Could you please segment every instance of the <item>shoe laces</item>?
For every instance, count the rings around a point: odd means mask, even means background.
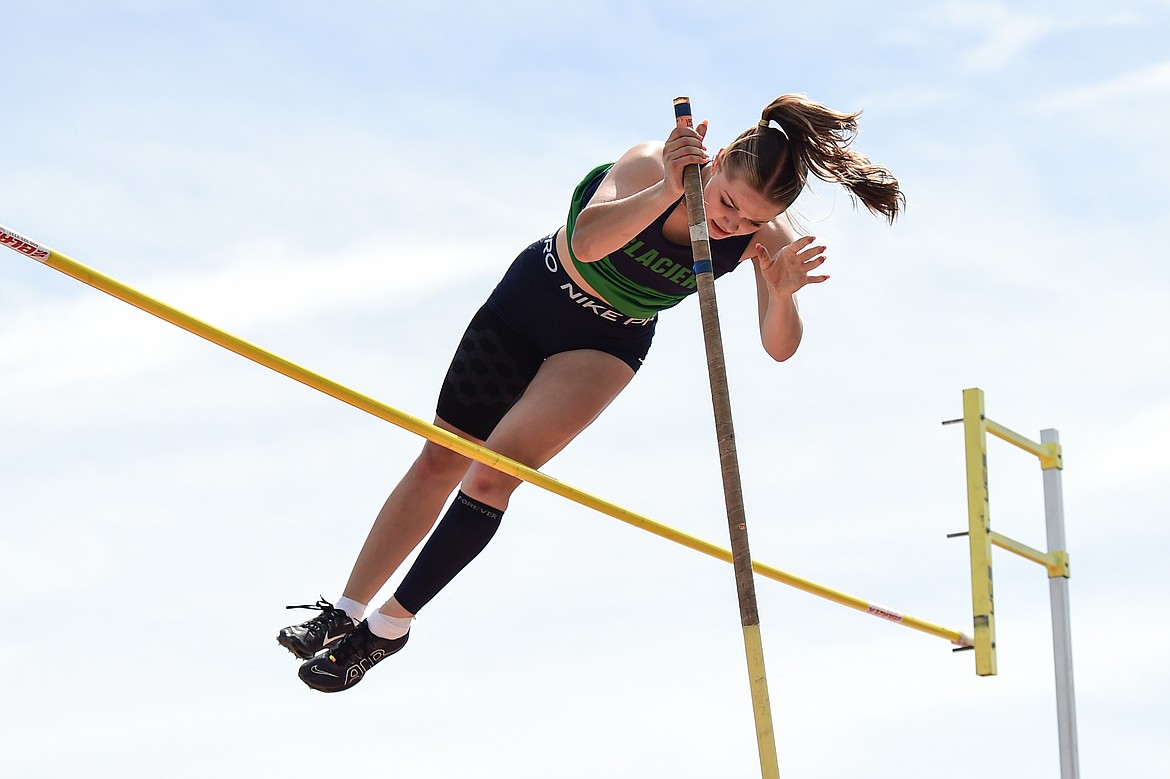
[[[286,609],[311,609],[323,612],[302,624],[306,631],[313,632],[322,632],[329,626],[336,626],[342,619],[352,622],[347,613],[320,597],[318,601],[314,604],[292,605],[286,606]]]
[[[335,663],[346,664],[369,659],[375,663],[394,653],[390,648],[397,644],[399,640],[385,639],[374,634],[366,626],[362,628],[356,628],[344,636],[337,646],[327,653]],[[386,652],[375,660],[373,656],[379,648]]]

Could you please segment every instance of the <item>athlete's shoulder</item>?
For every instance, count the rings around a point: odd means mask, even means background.
[[[662,152],[664,145],[662,141],[650,141],[635,145],[626,151],[615,163],[610,173],[625,179],[645,179],[648,183],[652,183],[662,178],[664,171]]]
[[[662,180],[665,170],[662,160],[663,141],[651,141],[635,145],[622,154],[609,170],[595,193],[591,202],[600,203],[618,199],[640,191]]]
[[[662,151],[665,145],[663,141],[659,140],[653,140],[636,144],[629,149],[621,156],[620,160],[632,160],[647,159],[656,160],[661,168]]]

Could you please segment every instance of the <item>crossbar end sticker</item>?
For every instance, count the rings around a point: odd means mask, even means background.
[[[51,251],[47,248],[18,233],[0,224],[0,244],[31,258],[43,262],[49,259]]]

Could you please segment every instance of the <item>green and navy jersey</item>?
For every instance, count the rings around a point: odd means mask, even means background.
[[[664,225],[678,201],[669,208],[621,249],[595,262],[580,262],[572,252],[572,237],[576,220],[613,164],[608,162],[593,169],[576,188],[573,194],[566,226],[566,236],[572,261],[583,279],[617,310],[631,317],[650,318],[660,311],[671,307],[697,290],[691,247],[669,241],[663,234]],[[751,237],[747,235],[710,241],[714,278],[736,269]]]

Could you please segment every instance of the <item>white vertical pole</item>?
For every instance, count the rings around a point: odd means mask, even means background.
[[[1079,779],[1079,768],[1073,670],[1068,578],[1063,576],[1050,577],[1050,597],[1053,638],[1061,775],[1062,779]],[[1043,469],[1043,482],[1048,551],[1067,551],[1065,536],[1062,485],[1062,472],[1060,468]],[[1059,443],[1059,435],[1056,429],[1046,429],[1041,432],[1041,443]]]

